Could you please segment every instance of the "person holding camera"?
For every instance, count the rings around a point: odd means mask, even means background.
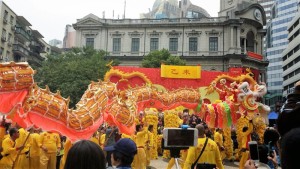
[[[191,147],[188,149],[187,156],[186,161],[185,159],[184,169],[191,169],[191,166],[195,164],[197,169],[213,169],[217,167],[219,169],[224,169],[224,167],[222,163],[221,157],[218,145],[212,140],[206,137],[205,134],[205,129],[203,125],[199,124],[195,126],[198,131],[198,143],[197,147]]]

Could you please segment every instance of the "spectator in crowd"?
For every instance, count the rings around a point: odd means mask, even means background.
[[[121,138],[115,145],[107,147],[104,148],[104,150],[108,152],[112,152],[112,164],[118,169],[131,169],[131,165],[133,161],[134,157],[137,152],[137,147],[135,143],[131,139],[127,138]]]
[[[287,133],[286,134],[282,139],[281,144],[281,165],[282,169],[294,169],[299,168],[299,155],[298,157],[300,150],[300,129],[299,127],[293,129]],[[298,112],[299,114],[300,112],[300,111]]]
[[[184,166],[184,169],[190,169],[192,164],[196,161],[198,156],[199,156],[200,152],[204,146],[206,139],[207,139],[207,144],[204,149],[203,153],[199,159],[197,163],[197,167],[198,166],[208,165],[216,167],[219,169],[224,169],[224,167],[222,163],[221,157],[219,149],[217,145],[212,139],[206,138],[205,133],[205,129],[203,125],[201,124],[200,124],[196,126],[196,128],[198,131],[198,143],[197,147],[190,147],[188,150],[187,158],[186,158]]]
[[[190,127],[195,128],[197,124],[200,124],[201,123],[201,119],[197,116],[194,114],[192,114],[189,121]]]
[[[115,138],[116,138],[117,133],[118,135],[118,128],[114,126],[115,127],[108,127],[106,130],[105,138],[104,147],[111,146],[115,144],[116,142]],[[108,167],[112,167],[111,158],[111,152],[107,152],[106,154],[106,158],[108,165]]]
[[[299,168],[299,163],[298,156],[300,148],[299,146],[300,138],[299,136],[300,132],[300,122],[299,124],[300,116],[300,82],[299,80],[296,84],[294,92],[288,95],[287,99],[282,108],[277,121],[277,128],[279,133],[281,137],[281,141],[278,142],[280,143],[281,165],[282,169],[290,169]]]
[[[106,163],[104,153],[100,147],[100,146],[93,142],[88,140],[82,140],[77,142],[71,147],[71,148],[68,153],[64,169],[105,169],[106,167]]]

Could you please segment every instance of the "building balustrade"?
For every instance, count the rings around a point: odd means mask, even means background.
[[[28,42],[31,38],[31,35],[27,32],[21,27],[16,27],[15,32],[16,34],[20,34],[21,36],[25,37]]]
[[[13,52],[17,52],[18,54],[22,54],[24,56],[28,56],[29,55],[29,51],[20,44],[14,44],[13,47]]]
[[[103,22],[109,24],[153,24],[172,23],[218,23],[226,21],[227,17],[215,17],[211,18],[180,18],[162,19],[100,19],[100,22]]]

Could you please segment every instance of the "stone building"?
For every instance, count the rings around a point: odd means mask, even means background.
[[[1,34],[0,49],[0,62],[8,62],[12,61],[17,62],[27,62],[32,65],[40,66],[42,61],[45,59],[45,55],[50,53],[50,46],[42,39],[43,37],[38,30],[33,30],[30,23],[25,17],[17,15],[13,10],[2,1],[0,1],[0,30]]]
[[[204,70],[226,71],[231,67],[244,68],[242,69],[251,68],[256,75],[259,81],[265,81],[265,73],[268,62],[263,55],[263,39],[266,32],[263,27],[266,23],[266,17],[263,7],[255,0],[221,0],[219,16],[215,17],[187,18],[188,17],[157,19],[102,19],[97,16],[90,14],[78,20],[72,25],[76,31],[76,47],[91,46],[96,49],[103,50],[109,53],[108,59],[112,59],[116,58],[121,61],[121,65],[140,66],[143,56],[154,50],[168,49],[171,54],[178,56],[186,60],[188,65],[201,65]]]

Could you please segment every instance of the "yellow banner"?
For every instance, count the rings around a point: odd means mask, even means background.
[[[161,77],[168,78],[174,78],[191,79],[200,79],[201,77],[201,66],[181,66],[165,65],[161,65]]]

